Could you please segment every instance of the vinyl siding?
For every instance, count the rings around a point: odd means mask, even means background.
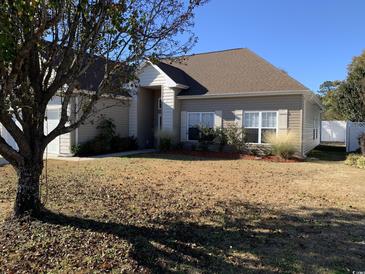
[[[133,91],[131,95],[132,97],[130,102],[129,111],[129,136],[132,136],[137,137],[138,135],[138,96],[136,91]]]
[[[124,100],[110,99],[100,99],[94,106],[95,110],[95,114],[90,118],[82,125],[78,129],[78,143],[80,144],[90,140],[94,138],[98,133],[97,126],[102,119],[108,118],[112,119],[116,127],[116,132],[119,136],[124,137],[128,136],[129,118],[129,101]]]
[[[201,99],[197,99],[181,100],[181,111],[194,112],[213,112],[217,110],[222,110],[223,126],[225,127],[229,124],[235,122],[234,110],[252,111],[263,111],[270,110],[277,111],[281,109],[288,109],[288,128],[295,136],[298,154],[302,154],[301,147],[301,138],[302,134],[301,130],[302,124],[302,102],[303,100],[301,95],[293,95],[288,96],[278,96],[256,97],[233,98]]]
[[[164,85],[165,83],[165,78],[163,74],[162,74],[156,69],[152,66],[150,65],[148,65],[144,67],[139,75],[140,82],[139,85],[143,87],[146,86],[157,86]]]
[[[71,133],[66,133],[68,134],[64,134],[59,137],[59,153],[62,155],[70,155],[71,153],[71,146],[72,142]]]
[[[163,86],[162,89],[162,126],[163,130],[171,132],[173,131],[174,107],[175,108],[175,90],[166,86]]]
[[[313,122],[315,118],[317,118],[319,123],[320,123],[320,119],[321,111],[319,107],[320,106],[318,106],[307,99],[304,99],[303,104],[304,117],[303,122],[303,152],[305,155],[311,150],[320,144],[320,126],[318,126],[319,131],[318,134],[318,138],[314,140],[313,139]]]

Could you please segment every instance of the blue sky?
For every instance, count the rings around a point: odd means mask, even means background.
[[[365,48],[365,0],[215,0],[211,0],[208,4],[197,11],[194,30],[193,30],[200,40],[191,52],[196,53],[242,47],[247,47],[285,71],[311,89],[317,91],[321,83],[326,80],[345,79],[347,66],[351,61],[352,57],[360,54]]]

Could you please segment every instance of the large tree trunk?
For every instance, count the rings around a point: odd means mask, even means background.
[[[18,168],[18,186],[15,204],[14,207],[14,215],[17,217],[25,215],[35,216],[40,212],[41,206],[40,192],[39,188],[40,184],[40,177],[42,172],[43,164],[41,159],[40,163],[36,161],[34,162]]]

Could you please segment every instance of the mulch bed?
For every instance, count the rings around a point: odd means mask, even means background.
[[[211,158],[232,159],[255,160],[259,160],[272,162],[295,163],[304,161],[304,159],[295,158],[287,159],[287,160],[277,156],[258,156],[246,154],[243,154],[235,152],[225,152],[203,151],[199,151],[179,150],[172,150],[168,152],[170,154],[185,155],[197,157]]]

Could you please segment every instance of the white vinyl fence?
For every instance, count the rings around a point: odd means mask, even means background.
[[[346,132],[347,122],[345,121],[322,121],[321,124],[321,141],[324,142],[339,142],[346,143]]]
[[[359,136],[363,133],[365,133],[365,122],[347,122],[347,134],[346,138],[347,138],[346,146],[346,150],[347,152],[351,152],[355,151],[360,148],[359,141]]]
[[[365,122],[360,122],[338,121],[321,121],[321,142],[340,142],[346,144],[346,151],[351,152],[356,151],[359,147],[359,136],[363,133],[365,133]]]

